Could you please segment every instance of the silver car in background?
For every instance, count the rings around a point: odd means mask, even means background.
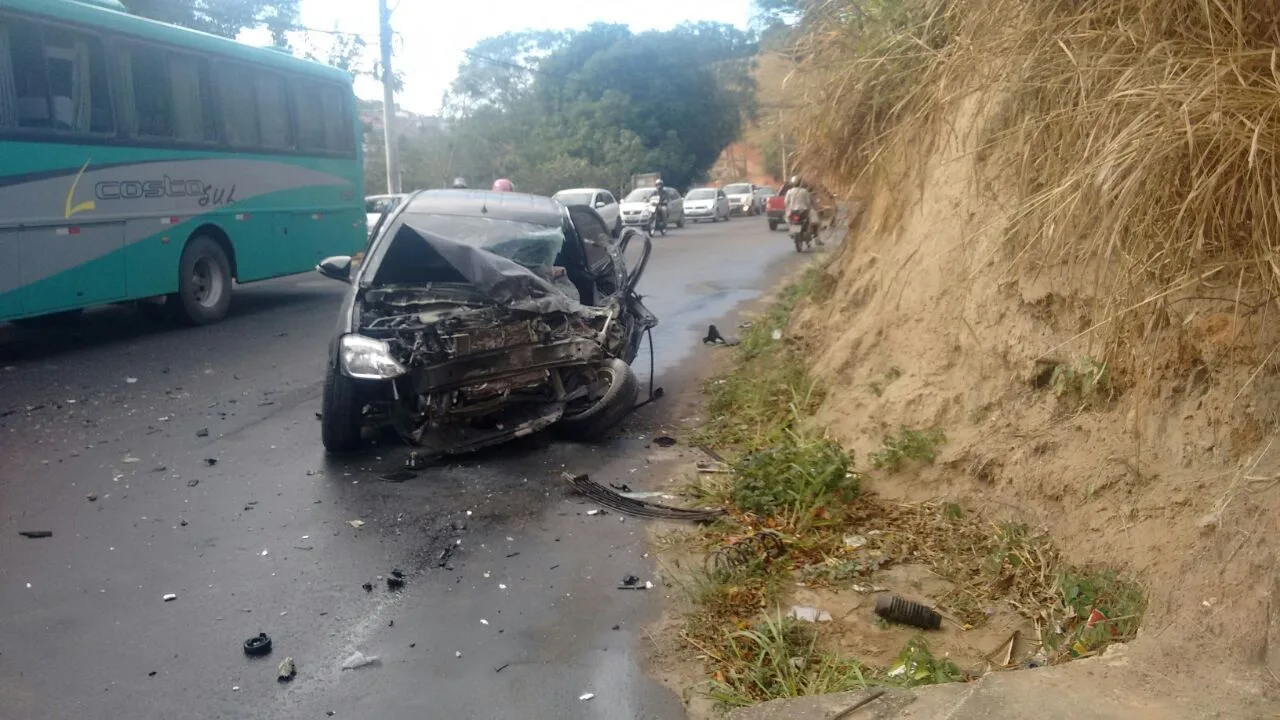
[[[604,220],[607,226],[616,238],[622,229],[621,209],[619,204],[614,196],[609,190],[601,188],[575,188],[562,190],[556,193],[551,197],[566,206],[583,205],[593,208]]]
[[[691,189],[685,197],[683,204],[684,215],[690,222],[707,221],[718,222],[722,219],[728,221],[731,215],[730,206],[730,201],[722,190],[712,187]]]

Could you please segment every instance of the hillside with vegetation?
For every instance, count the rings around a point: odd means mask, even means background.
[[[1279,5],[1241,0],[839,0],[823,3],[768,0],[759,10],[789,34],[784,130],[799,141],[794,164],[805,177],[840,193],[850,228],[844,245],[786,292],[785,301],[744,336],[731,373],[712,383],[704,434],[734,465],[732,479],[701,488],[735,509],[717,543],[766,530],[782,534],[787,560],[702,579],[698,620],[682,630],[709,667],[713,697],[729,705],[903,681],[903,669],[927,668],[921,682],[976,679],[992,671],[1109,656],[1108,645],[1127,642],[1124,665],[1097,666],[1098,698],[1144,698],[1160,717],[1272,717],[1280,685],[1280,450],[1275,445],[1280,414],[1280,270],[1275,247],[1280,224]],[[863,591],[879,584],[929,602],[957,624],[927,636],[932,653],[873,623]],[[850,611],[818,629],[778,620],[777,608],[799,599]],[[800,655],[811,672],[765,665],[788,652]],[[885,567],[922,567],[921,576],[895,577]]]

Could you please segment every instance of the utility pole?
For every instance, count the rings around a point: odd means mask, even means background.
[[[398,151],[395,137],[394,124],[396,117],[394,90],[394,78],[391,65],[392,53],[392,38],[390,22],[390,13],[386,0],[379,0],[381,65],[383,88],[383,101],[384,141],[386,157],[387,185],[388,193],[401,193],[401,178]]]
[[[785,128],[783,124],[783,115],[781,109],[779,112],[779,126],[780,146],[782,167],[783,181],[785,183],[789,177],[787,169],[787,162],[788,156],[786,146]]]

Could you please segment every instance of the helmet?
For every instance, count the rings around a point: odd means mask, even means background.
[[[514,192],[514,184],[508,179],[502,178],[497,180],[493,183],[492,190],[498,192]]]
[[[452,187],[458,189],[463,189],[468,188],[467,182],[464,178],[460,177],[456,177],[453,181]]]
[[[655,187],[660,188],[664,187],[664,181],[660,179],[657,179],[655,183]]]
[[[793,175],[788,183],[793,187],[797,187],[802,185],[802,178],[798,175]]]

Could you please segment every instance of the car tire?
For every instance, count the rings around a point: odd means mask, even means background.
[[[779,223],[778,221],[770,219],[768,223],[770,231],[775,231],[778,229]]]
[[[337,368],[331,366],[327,371],[323,391],[321,425],[322,442],[327,452],[335,454],[349,453],[359,448],[361,439],[363,405],[356,381],[343,375]]]
[[[179,266],[179,285],[178,292],[168,297],[165,304],[170,310],[175,320],[188,325],[204,325],[219,321],[227,315],[230,309],[232,289],[231,264],[221,245],[210,237],[201,235],[190,239],[183,251]]]
[[[603,437],[616,426],[634,409],[639,392],[639,381],[631,367],[621,359],[614,358],[608,361],[601,369],[611,374],[612,380],[609,388],[599,400],[589,408],[577,414],[563,416],[556,427],[563,436],[578,440],[597,440]]]

